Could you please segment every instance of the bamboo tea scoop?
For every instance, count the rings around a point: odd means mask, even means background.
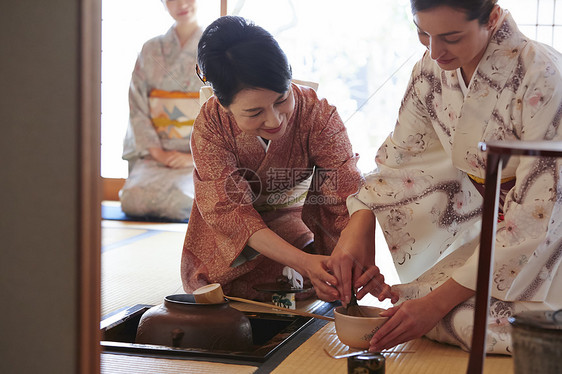
[[[228,296],[224,295],[221,285],[217,283],[213,283],[196,289],[193,293],[196,303],[223,303],[225,298],[229,300],[266,307],[272,309],[285,312],[285,313],[326,320],[329,321],[334,321],[334,318],[317,314],[285,308],[270,304],[237,297]]]
[[[365,317],[360,305],[358,303],[355,290],[352,285],[351,292],[351,299],[349,303],[347,304],[346,309],[347,315],[351,316],[364,317]]]

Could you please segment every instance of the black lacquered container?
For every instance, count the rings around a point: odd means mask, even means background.
[[[348,357],[348,374],[385,374],[385,357],[380,353],[366,353],[359,355]]]
[[[514,374],[558,374],[562,373],[562,329],[562,310],[556,311],[529,311],[520,313],[508,318],[512,328],[512,339],[514,363]]]

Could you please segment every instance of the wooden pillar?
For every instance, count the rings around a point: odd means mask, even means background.
[[[78,196],[79,200],[78,249],[77,263],[78,271],[78,334],[77,339],[78,349],[77,372],[84,374],[96,374],[100,372],[100,343],[101,276],[101,198],[100,156],[101,118],[101,0],[82,0],[80,12],[81,23],[80,28],[80,85],[79,152],[79,187]]]

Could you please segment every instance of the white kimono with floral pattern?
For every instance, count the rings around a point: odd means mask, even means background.
[[[530,40],[520,33],[509,13],[505,11],[503,21],[496,30],[464,96],[460,87],[458,71],[444,71],[432,60],[427,52],[414,68],[409,85],[401,106],[395,130],[382,145],[376,157],[377,169],[368,175],[365,183],[357,194],[347,199],[350,214],[360,209],[372,209],[383,230],[402,284],[394,286],[403,301],[424,296],[450,278],[471,289],[475,289],[476,279],[482,197],[466,174],[485,178],[486,157],[478,148],[478,142],[494,140],[561,141],[562,89],[562,62],[560,54],[551,48]],[[510,354],[509,316],[522,310],[562,308],[562,189],[559,160],[550,158],[521,157],[513,156],[502,173],[502,177],[515,177],[514,186],[507,191],[503,208],[505,219],[498,223],[492,279],[488,352]],[[453,309],[427,336],[469,349],[472,334],[474,297]]]
[[[148,147],[161,147],[167,150],[177,150],[189,153],[190,138],[178,139],[160,139],[154,127],[150,115],[149,96],[152,89],[187,92],[198,92],[203,84],[195,72],[197,45],[203,30],[199,28],[191,38],[182,47],[173,25],[165,34],[152,38],[144,44],[135,64],[131,80],[129,91],[130,121],[124,141],[123,159],[130,161],[148,155]]]

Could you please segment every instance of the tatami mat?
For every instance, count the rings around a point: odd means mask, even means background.
[[[108,354],[105,353],[101,355],[101,374],[141,374],[145,373],[150,374],[216,374],[222,373],[237,374],[247,374],[254,373],[258,367],[242,365],[234,365],[206,362],[171,359],[161,359],[145,357]]]
[[[177,293],[183,293],[180,275],[180,261],[185,232],[185,224],[183,230],[167,231],[151,229],[152,225],[131,225],[116,227],[103,226],[102,247],[102,316],[106,315],[121,308],[139,304],[146,304],[153,305],[162,303],[165,296]]]
[[[126,230],[127,229],[142,229],[151,230],[166,231],[181,232],[185,235],[187,224],[181,223],[166,223],[156,222],[148,223],[142,222],[120,221],[116,221],[102,220],[102,237],[105,230],[106,229],[110,228]]]
[[[106,315],[119,309],[139,304],[155,305],[163,302],[164,297],[172,294],[184,292],[181,284],[180,271],[180,261],[186,225],[182,228],[168,225],[162,226],[151,224],[123,224],[117,225],[104,223],[102,241],[102,316]],[[303,311],[312,312],[324,303],[317,300],[306,300],[297,302],[297,308]],[[232,301],[231,305],[238,309],[253,312],[271,312],[271,309]]]
[[[386,360],[386,372],[396,374],[431,374],[442,373],[446,374],[465,373],[467,366],[469,354],[456,347],[437,343],[425,338],[420,338],[398,346],[389,351],[394,353],[384,353]],[[332,355],[350,352],[349,348],[338,340],[334,323],[330,322],[304,343],[280,364],[272,373],[277,374],[290,374],[299,373],[301,368],[307,368],[306,374],[345,373],[347,369],[347,358],[334,359],[325,352],[326,348]],[[488,356],[485,362],[484,373],[513,373],[513,361],[511,357],[503,356]]]
[[[183,292],[179,269],[186,224],[149,224],[111,221],[102,221],[102,316],[122,308],[140,304],[156,305],[162,303],[165,296]],[[386,353],[386,372],[396,374],[465,373],[469,354],[458,348],[438,343],[422,338],[398,346],[395,350],[415,352],[403,353]],[[349,348],[338,341],[333,322],[329,322],[293,352],[274,370],[273,374],[292,374],[304,372],[312,374],[337,373],[347,373],[347,359],[334,359],[325,352],[324,347],[334,354],[347,352]],[[258,368],[253,366],[232,365],[198,361],[151,358],[103,353],[102,358],[102,374],[136,373],[234,373],[254,373]],[[511,357],[499,356],[487,356],[484,373],[513,373],[513,361]],[[297,303],[298,310],[312,311],[319,306],[317,300]],[[237,303],[231,305],[243,310],[262,311],[261,307]],[[371,305],[383,304],[368,296],[360,303]]]
[[[147,231],[145,230],[124,228],[120,229],[114,229],[110,228],[108,229],[102,229],[102,239],[103,247],[107,248],[107,247],[124,241],[125,240],[133,238]]]

